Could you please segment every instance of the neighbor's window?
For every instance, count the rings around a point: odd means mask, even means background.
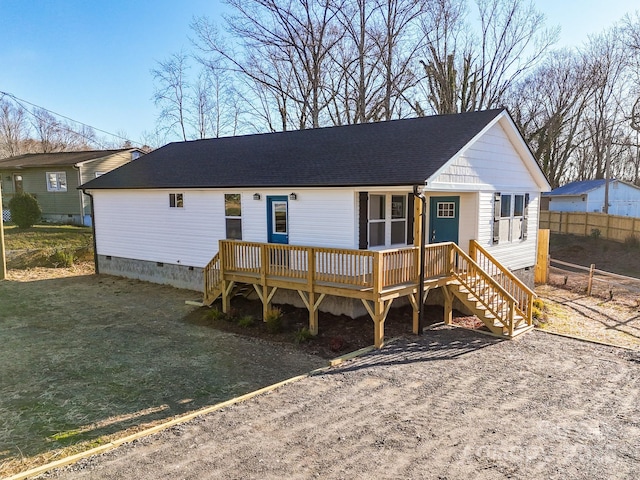
[[[226,239],[234,239],[241,240],[242,238],[241,201],[241,194],[224,194],[225,206],[225,212],[226,234]]]
[[[46,175],[47,186],[47,190],[51,192],[67,192],[67,187],[66,172],[47,172]]]
[[[95,174],[95,178],[97,178],[103,175],[104,173],[105,172],[96,171]]]
[[[407,211],[408,207],[406,195],[384,194],[369,194],[369,201],[368,223],[369,233],[368,243],[369,247],[399,245],[405,245],[407,240]]]
[[[171,208],[183,208],[184,206],[184,201],[183,194],[181,193],[170,193],[169,196],[169,204]]]

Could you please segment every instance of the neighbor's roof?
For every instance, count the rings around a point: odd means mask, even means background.
[[[27,154],[11,157],[4,159],[0,159],[0,169],[7,168],[32,168],[52,166],[71,166],[88,161],[93,160],[126,151],[135,150],[130,148],[125,149],[105,150],[81,151],[49,153],[39,153]]]
[[[113,171],[88,182],[81,188],[94,189],[195,188],[339,186],[385,186],[422,184],[505,110],[496,110],[398,120],[354,125],[171,143]]]
[[[586,194],[599,188],[604,187],[606,180],[604,179],[597,179],[593,180],[576,181],[557,188],[549,192],[544,193],[543,196],[573,196]],[[615,179],[610,179],[610,183],[619,182]]]

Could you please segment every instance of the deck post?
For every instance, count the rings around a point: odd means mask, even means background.
[[[385,302],[381,300],[376,300],[374,303],[374,344],[376,348],[382,348],[384,345],[384,333],[385,311]]]
[[[260,269],[260,283],[262,291],[263,315],[263,321],[266,322],[271,307],[269,287],[267,285],[267,275],[268,271],[269,259],[268,244],[261,244],[260,247],[261,262]]]
[[[319,330],[318,321],[318,309],[315,304],[316,302],[316,298],[314,286],[315,284],[315,248],[307,248],[307,270],[308,304],[307,306],[309,311],[309,330],[312,335],[317,335]]]
[[[415,335],[420,333],[420,326],[419,322],[420,318],[420,314],[419,303],[420,293],[419,288],[416,293],[412,293],[408,295],[408,299],[412,307],[413,313],[412,319],[413,323],[412,327],[412,331]]]
[[[453,297],[452,294],[449,290],[449,286],[443,286],[442,289],[444,297],[444,324],[448,325],[452,324]]]

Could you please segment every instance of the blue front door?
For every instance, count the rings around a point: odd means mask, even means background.
[[[458,243],[459,225],[459,196],[448,196],[446,197],[430,197],[430,204],[429,243],[452,242]]]
[[[268,242],[271,243],[288,244],[288,236],[289,232],[288,221],[288,205],[287,196],[267,196],[267,216]]]

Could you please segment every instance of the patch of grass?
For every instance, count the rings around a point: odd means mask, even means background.
[[[312,339],[313,335],[307,327],[303,327],[303,328],[297,331],[294,335],[294,342],[297,344],[304,343]]]
[[[54,268],[62,268],[74,266],[73,265],[75,261],[75,256],[71,251],[60,250],[56,249],[49,257],[49,260]]]
[[[223,320],[227,318],[226,314],[216,308],[211,308],[207,313],[207,317],[212,320],[216,321],[219,320]]]
[[[48,248],[57,248],[63,246],[68,249],[87,247],[92,247],[92,230],[88,227],[81,227],[65,225],[38,225],[25,229],[20,229],[15,226],[5,226],[5,246],[7,250],[36,250]]]
[[[238,326],[243,327],[241,328],[246,328],[254,326],[255,322],[255,319],[250,315],[245,315],[241,317],[240,317],[237,322]]]
[[[266,327],[269,332],[274,334],[279,333],[282,329],[283,324],[282,317],[282,311],[277,307],[269,310],[266,315],[265,318]]]

